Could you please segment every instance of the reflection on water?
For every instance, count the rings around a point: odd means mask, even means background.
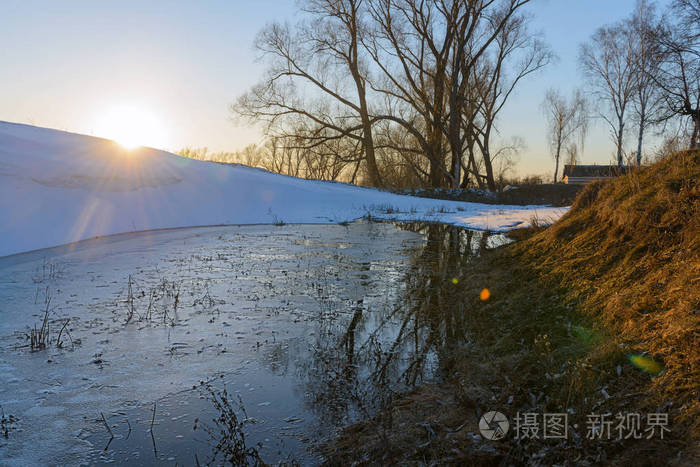
[[[319,329],[309,355],[297,361],[297,373],[310,397],[310,408],[318,413],[324,424],[331,426],[342,426],[361,417],[370,417],[389,402],[396,392],[404,391],[418,384],[438,377],[451,367],[452,347],[465,343],[467,330],[463,323],[464,310],[461,303],[455,299],[454,291],[465,278],[459,276],[464,264],[479,255],[481,251],[507,242],[504,236],[487,234],[438,224],[404,224],[401,228],[424,235],[425,242],[408,253],[408,269],[396,282],[387,280],[384,292],[389,299],[377,306],[369,307],[360,300],[346,308],[343,318],[321,319],[318,324]]]
[[[456,227],[436,224],[405,224],[398,227],[421,235],[424,241],[405,251],[404,269],[399,275],[387,270],[377,277],[372,275],[372,261],[360,262],[354,272],[365,287],[372,278],[382,299],[368,303],[361,298],[343,302],[338,300],[329,286],[328,272],[324,267],[311,278],[324,312],[314,320],[314,337],[303,344],[308,347],[291,349],[281,342],[268,348],[269,368],[275,372],[293,367],[294,375],[305,395],[306,408],[315,415],[324,429],[318,430],[316,440],[333,436],[337,429],[359,419],[372,417],[390,402],[396,394],[449,373],[452,363],[453,348],[467,343],[469,330],[465,327],[463,303],[457,299],[456,288],[470,279],[461,275],[466,262],[471,261],[485,249],[499,246],[508,242],[505,236],[467,230]]]
[[[233,227],[172,232],[146,246],[136,236],[118,247],[110,244],[107,259],[92,251],[89,263],[74,257],[57,257],[67,265],[67,274],[101,276],[103,297],[84,296],[63,286],[73,302],[89,302],[90,316],[74,319],[87,324],[82,337],[80,328],[71,331],[84,342],[74,353],[76,375],[94,379],[92,390],[60,396],[53,405],[66,405],[97,390],[90,400],[100,407],[79,407],[87,421],[104,411],[115,435],[112,440],[100,420],[80,429],[81,437],[95,446],[88,457],[67,453],[56,457],[70,463],[81,460],[91,463],[204,463],[211,458],[214,441],[201,430],[193,430],[195,418],[202,424],[219,416],[206,393],[201,392],[200,379],[242,401],[246,409],[245,438],[249,446],[261,445],[260,454],[267,463],[295,459],[304,464],[318,464],[322,459],[315,446],[334,436],[343,425],[372,416],[400,392],[421,383],[441,378],[452,366],[453,349],[470,341],[463,307],[454,292],[471,279],[461,275],[465,265],[484,250],[507,242],[505,237],[436,224],[390,224],[358,223],[340,226]],[[123,301],[125,277],[133,277],[138,310],[151,310],[152,290],[177,290],[179,306],[173,307],[173,292],[162,293],[163,320],[124,326],[107,295],[109,290]],[[98,355],[107,370],[80,362],[77,355]],[[90,338],[99,325],[109,337]],[[109,264],[112,274],[94,272],[102,264]],[[17,274],[13,265],[7,265],[7,273]]]

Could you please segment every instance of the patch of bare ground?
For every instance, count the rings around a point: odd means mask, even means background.
[[[700,152],[674,154],[651,167],[641,168],[610,182],[590,185],[578,196],[570,212],[551,227],[518,232],[516,244],[485,253],[479,260],[460,266],[458,287],[443,290],[443,306],[460,306],[467,329],[464,345],[455,347],[443,362],[445,382],[421,387],[400,397],[374,418],[347,427],[338,439],[326,447],[327,464],[476,465],[700,465]],[[519,413],[566,413],[569,430],[566,439],[516,436],[515,420]],[[508,416],[512,427],[505,439],[490,442],[481,437],[476,420],[488,410],[499,410]],[[640,414],[640,436],[626,436],[632,431],[619,429],[619,414]],[[611,435],[591,436],[590,415],[609,416]],[[650,432],[653,414],[668,414],[667,430]]]

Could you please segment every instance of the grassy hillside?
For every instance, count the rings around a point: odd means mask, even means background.
[[[360,461],[409,464],[438,463],[503,464],[567,464],[590,463],[699,465],[700,395],[700,153],[687,151],[609,182],[590,185],[577,197],[571,211],[552,227],[521,230],[519,242],[484,254],[479,260],[461,267],[458,287],[443,286],[439,316],[461,309],[469,338],[441,362],[448,377],[444,384],[421,387],[400,398],[376,418],[349,427],[328,451],[330,464]],[[515,440],[511,433],[502,441],[485,441],[479,437],[478,418],[488,410],[501,410],[512,422],[517,412],[554,413],[568,411],[571,429],[567,440]],[[646,423],[648,413],[668,413],[670,432],[640,439],[587,439],[587,414],[640,413]],[[481,293],[485,287],[491,291],[486,301]]]
[[[571,211],[555,225],[513,248],[525,261],[535,264],[538,273],[568,289],[570,298],[581,301],[581,311],[592,316],[615,337],[615,341],[625,344],[628,353],[645,353],[659,363],[660,375],[653,380],[649,388],[659,400],[673,400],[679,416],[696,435],[700,430],[700,301],[700,152],[687,152],[672,156],[650,167],[642,168],[613,182],[590,185],[576,200]]]

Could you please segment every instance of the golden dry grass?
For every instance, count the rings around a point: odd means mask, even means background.
[[[649,394],[659,403],[672,401],[684,430],[696,437],[700,431],[700,258],[700,151],[675,154],[652,166],[641,168],[610,182],[593,184],[580,194],[569,213],[553,226],[516,245],[515,252],[523,262],[535,265],[534,270],[550,283],[555,283],[567,289],[570,298],[581,300],[581,309],[602,325],[618,344],[623,344],[629,354],[645,353],[663,365],[663,373],[652,381]]]

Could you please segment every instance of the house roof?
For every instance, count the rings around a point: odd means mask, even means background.
[[[563,176],[576,177],[612,177],[625,174],[628,170],[628,166],[619,167],[616,165],[565,165],[564,169]]]

